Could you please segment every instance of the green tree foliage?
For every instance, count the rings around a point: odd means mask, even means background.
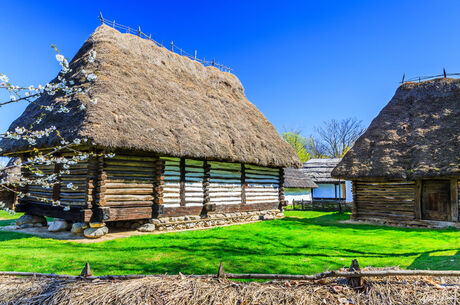
[[[310,138],[304,137],[297,131],[288,131],[290,132],[286,132],[282,133],[283,138],[292,146],[297,153],[302,163],[307,161],[311,158],[311,154],[309,150],[309,149],[313,144],[313,140]]]

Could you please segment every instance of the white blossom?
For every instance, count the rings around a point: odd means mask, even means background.
[[[79,107],[80,110],[82,110],[86,109],[86,106],[83,104],[82,103]]]
[[[95,99],[90,99],[89,102],[93,104],[97,104],[98,102],[97,98],[93,98]]]
[[[90,49],[89,54],[88,62],[93,63],[96,57],[96,53],[97,54],[95,50],[91,50]]]
[[[80,145],[81,141],[80,139],[75,139],[74,138],[73,143],[78,145],[79,143]]]
[[[95,81],[93,80],[97,79],[97,75],[93,73],[92,73],[88,75],[87,76],[87,80],[90,81]]]
[[[63,62],[65,58],[63,55],[57,54],[56,55],[56,60],[59,62]]]
[[[7,76],[3,74],[0,74],[0,81],[3,82],[7,83],[9,80]]]

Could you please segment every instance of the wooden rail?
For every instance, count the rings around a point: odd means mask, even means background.
[[[311,275],[270,274],[242,274],[226,273],[221,262],[217,274],[197,275],[188,275],[185,277],[195,278],[216,278],[256,280],[304,280],[311,281],[329,278],[347,278],[348,280],[359,279],[366,277],[378,277],[405,276],[431,276],[454,277],[460,277],[460,270],[391,270],[361,271],[356,260],[353,260],[352,267],[347,271],[328,271]],[[127,280],[154,277],[177,277],[177,275],[142,275],[138,274],[126,275],[117,275],[93,276],[88,262],[79,276],[55,274],[38,273],[28,272],[12,272],[8,271],[0,272],[0,276],[38,277],[75,280],[79,279],[92,280],[96,279],[103,280]],[[180,272],[179,277],[184,277]]]

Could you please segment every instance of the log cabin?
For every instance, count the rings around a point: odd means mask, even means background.
[[[313,182],[309,176],[304,173],[301,169],[293,168],[284,168],[284,174],[285,200],[290,204],[292,204],[294,200],[297,201],[312,201],[312,189],[319,187]]]
[[[441,78],[418,83],[410,82],[403,83],[397,90],[394,96],[372,122],[365,133],[359,138],[351,149],[333,171],[332,175],[337,178],[353,180],[353,207],[352,218],[360,220],[382,221],[391,224],[437,227],[446,225],[459,227],[460,151],[460,79]]]
[[[342,179],[338,179],[331,176],[332,171],[340,161],[340,158],[313,158],[303,163],[301,170],[310,177],[317,186],[313,191],[312,198],[317,201],[343,202],[347,201],[351,201],[350,195],[351,191],[351,185],[349,182]]]
[[[30,184],[22,191],[30,195],[20,200],[17,210],[36,215],[56,217],[72,222],[111,222],[152,219],[187,220],[216,215],[222,218],[251,216],[256,218],[265,213],[277,214],[284,201],[284,167],[300,167],[300,162],[296,153],[265,117],[245,96],[243,86],[235,75],[200,63],[170,51],[136,35],[122,33],[106,25],[100,25],[83,45],[70,63],[71,72],[68,81],[74,81],[76,87],[82,88],[82,94],[67,97],[62,94],[43,95],[28,106],[24,113],[10,126],[10,131],[19,126],[29,126],[47,105],[54,107],[35,128],[39,130],[55,125],[61,136],[53,134],[38,141],[37,147],[44,151],[60,143],[61,137],[71,142],[75,139],[86,139],[85,144],[75,147],[82,151],[96,152],[98,157],[92,157],[71,166],[68,173],[60,177],[60,184],[50,189]],[[26,141],[3,139],[0,145],[4,155],[28,158],[32,152]],[[97,79],[91,82],[81,78],[81,69],[97,75]],[[46,173],[56,172],[59,165],[42,165],[40,169]],[[33,195],[61,202],[58,206],[41,202]],[[87,60],[90,50],[96,51],[97,56],[93,63]],[[67,113],[55,111],[63,104],[71,111]],[[72,157],[72,152],[63,152],[62,156]],[[67,187],[71,183],[79,188],[75,190]],[[24,176],[33,175],[28,171],[23,171]]]
[[[1,182],[0,193],[0,208],[14,210],[16,204],[18,199],[16,191],[18,190],[18,185],[19,179],[21,172],[20,158],[11,158],[4,169],[0,171],[0,178]]]

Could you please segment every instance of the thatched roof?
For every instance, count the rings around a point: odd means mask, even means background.
[[[337,166],[341,159],[339,158],[334,158],[330,159],[311,159],[303,163],[302,169],[301,170],[307,175],[316,183],[335,183],[339,182],[339,179],[333,178],[331,175],[332,170]]]
[[[348,179],[377,177],[403,179],[410,179],[426,177],[439,177],[460,176],[460,79],[436,79],[419,83],[405,83],[399,87],[392,99],[372,122],[366,132],[358,139],[353,147],[345,156],[342,161],[333,172],[334,176]]]
[[[316,188],[318,187],[312,180],[309,176],[304,173],[301,169],[289,168],[285,168],[284,171],[285,176],[284,177],[285,181],[284,186],[288,188]]]
[[[150,41],[131,34],[123,34],[105,25],[101,25],[84,44],[71,62],[71,77],[83,89],[90,88],[88,93],[68,98],[59,95],[42,97],[28,107],[22,116],[11,125],[10,129],[20,126],[29,126],[41,111],[41,106],[66,104],[72,110],[67,114],[54,112],[48,115],[37,128],[44,128],[54,124],[65,138],[71,140],[76,137],[86,138],[94,145],[107,148],[140,150],[172,156],[222,160],[278,167],[301,166],[298,157],[289,144],[283,140],[274,127],[265,117],[245,96],[243,86],[235,75],[202,64],[159,47]],[[0,145],[7,153],[27,149],[26,141],[3,140]],[[88,73],[96,73],[98,77],[95,82],[80,81],[82,67]],[[58,137],[50,137],[39,143],[44,147],[59,143]],[[90,49],[97,51],[97,57],[94,63],[86,62]],[[99,101],[96,105],[88,101],[95,98]],[[85,110],[78,109],[81,104],[86,106]]]

